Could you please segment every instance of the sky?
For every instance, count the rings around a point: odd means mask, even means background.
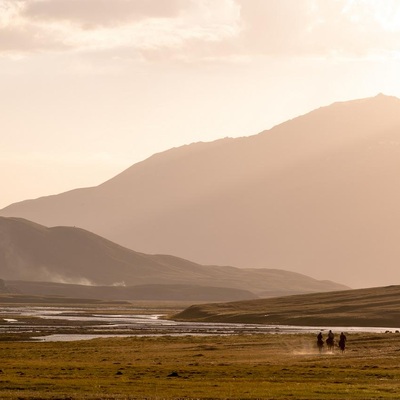
[[[155,153],[194,142],[253,135],[289,119],[334,102],[374,96],[379,93],[400,97],[400,1],[396,0],[0,0],[0,208],[18,201],[62,192],[80,187],[96,186]]]

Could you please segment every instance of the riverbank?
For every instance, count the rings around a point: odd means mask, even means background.
[[[87,340],[95,338],[138,336],[178,336],[262,334],[271,334],[312,333],[316,335],[319,331],[327,332],[330,328],[337,332],[344,331],[352,333],[368,332],[372,333],[397,332],[397,328],[385,327],[366,327],[314,326],[276,325],[222,322],[198,322],[176,321],[166,318],[167,314],[176,311],[176,304],[154,306],[139,304],[121,305],[109,304],[105,305],[81,304],[68,306],[62,305],[37,305],[33,306],[25,305],[11,305],[0,308],[0,341],[64,341]]]

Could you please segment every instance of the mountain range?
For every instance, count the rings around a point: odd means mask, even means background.
[[[80,228],[72,227],[55,227],[49,228],[20,218],[0,217],[0,255],[1,277],[14,293],[42,295],[63,295],[83,298],[134,299],[236,300],[299,293],[316,292],[347,289],[345,286],[328,281],[321,281],[296,273],[280,270],[258,269],[243,269],[227,266],[205,266],[177,257],[166,255],[150,255],[133,251]]]
[[[93,232],[126,247],[153,254],[173,254],[202,264],[290,270],[316,278],[334,280],[355,287],[379,286],[399,282],[400,247],[398,241],[400,232],[400,99],[380,94],[371,98],[335,103],[290,120],[257,135],[233,139],[227,138],[208,143],[197,143],[167,150],[136,164],[99,186],[81,189],[13,204],[0,211],[0,215],[20,217],[48,226],[76,226]]]

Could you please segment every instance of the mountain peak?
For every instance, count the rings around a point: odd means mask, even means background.
[[[349,107],[353,105],[363,105],[365,106],[369,104],[373,107],[375,107],[378,105],[386,106],[390,104],[399,104],[400,99],[394,96],[384,94],[381,92],[373,96],[361,98],[358,98],[350,100],[339,101],[335,102],[330,105],[321,108],[326,108],[332,106],[339,105],[345,107]]]
[[[395,96],[389,95],[384,94],[384,93],[381,92],[379,93],[374,97],[377,98],[388,98],[400,100],[400,99]]]
[[[400,99],[380,93],[373,97],[331,104],[286,122],[260,134],[238,139],[196,144],[169,151],[144,161],[106,185],[14,205],[0,211],[0,215],[24,217],[47,226],[62,225],[80,226],[129,248],[137,248],[146,253],[173,254],[203,264],[281,268],[323,279],[332,279],[339,276],[341,281],[354,287],[393,284],[400,280],[398,267],[400,249],[397,245],[400,229],[398,172],[400,168]]]

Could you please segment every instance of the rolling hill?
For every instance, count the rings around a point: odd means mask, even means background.
[[[398,306],[400,302],[400,286],[383,287],[342,291],[338,292],[308,294],[235,302],[211,304],[194,305],[171,318],[184,321],[213,322],[252,323],[274,325],[319,326],[359,326],[400,328],[400,310]]]
[[[197,143],[168,150],[136,164],[97,187],[78,189],[61,194],[13,204],[0,211],[0,215],[25,218],[47,226],[79,226],[129,248],[138,248],[147,253],[175,254],[202,264],[234,265],[240,267],[259,267],[289,270],[321,279],[340,281],[353,287],[381,286],[399,282],[400,236],[400,181],[397,176],[400,169],[400,100],[394,97],[379,95],[371,98],[332,104],[286,122],[257,135],[235,139],[227,138],[208,143]]]
[[[270,296],[282,294],[326,291],[345,289],[345,286],[329,281],[319,281],[303,275],[286,271],[262,269],[243,269],[226,266],[203,266],[181,258],[167,255],[150,255],[133,251],[80,228],[72,227],[56,227],[50,228],[19,218],[0,217],[0,255],[1,277],[10,286],[9,281],[27,281],[32,283],[13,283],[13,287],[19,287],[24,293],[37,294],[62,294],[67,292],[76,297],[84,297],[83,290],[94,299],[97,293],[102,293],[110,299],[162,298],[174,299],[180,296],[187,299],[216,300],[248,299],[260,296]],[[38,282],[52,282],[60,285],[40,284]],[[72,284],[67,287],[60,284]],[[101,286],[114,287],[107,289]]]
[[[16,295],[14,300],[17,302],[21,295],[37,296],[53,298],[53,303],[57,297],[66,301],[66,299],[80,299],[82,300],[93,299],[105,301],[124,301],[147,300],[155,301],[160,300],[193,302],[202,301],[229,301],[254,299],[258,297],[250,291],[233,288],[177,284],[153,284],[129,286],[106,286],[84,285],[34,281],[6,281],[8,292]]]

